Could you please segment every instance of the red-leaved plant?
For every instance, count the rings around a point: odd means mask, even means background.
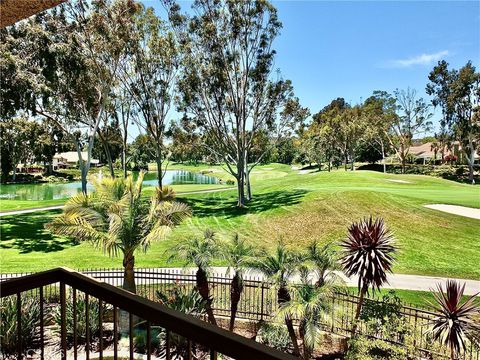
[[[355,323],[352,329],[353,334],[356,332],[357,322],[359,318],[365,295],[371,285],[373,290],[378,289],[387,281],[387,272],[391,272],[394,260],[394,254],[396,250],[394,235],[386,228],[384,221],[380,217],[374,220],[371,216],[358,222],[352,223],[348,230],[348,237],[339,244],[343,249],[343,253],[340,259],[343,270],[348,277],[354,276],[358,276],[358,284],[359,298],[355,318]]]
[[[432,291],[435,301],[432,305],[437,311],[439,315],[432,319],[429,331],[432,333],[433,339],[450,348],[451,355],[451,359],[454,359],[464,352],[469,341],[474,342],[478,342],[480,335],[480,305],[474,300],[479,293],[471,296],[464,301],[462,299],[464,292],[465,286],[454,280],[447,280],[445,293],[441,284],[437,284],[437,292]]]

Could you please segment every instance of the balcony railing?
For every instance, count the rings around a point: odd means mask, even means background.
[[[194,317],[173,310],[160,304],[66,268],[59,268],[1,282],[1,299],[16,295],[16,322],[17,344],[16,354],[18,359],[24,358],[28,349],[22,347],[22,306],[22,300],[27,296],[39,298],[40,312],[38,327],[39,335],[38,358],[43,359],[53,357],[45,350],[47,345],[52,349],[52,331],[47,331],[46,308],[49,304],[45,297],[44,286],[55,284],[59,289],[59,304],[60,330],[57,339],[59,352],[54,356],[62,359],[73,358],[104,358],[104,349],[108,342],[113,349],[113,359],[124,358],[136,359],[135,349],[133,341],[135,324],[142,323],[146,331],[145,351],[147,360],[155,357],[168,360],[173,358],[180,335],[184,345],[183,353],[178,357],[187,359],[200,358],[216,359],[218,354],[225,355],[221,358],[245,359],[288,360],[296,358],[287,354],[265,346],[254,341],[212,325]],[[92,336],[89,332],[91,304],[94,300],[98,306],[96,317],[98,321],[98,330],[96,336],[96,351],[94,355],[91,344]],[[127,355],[119,355],[119,326],[122,322],[120,318],[126,319],[129,345]],[[163,330],[162,351],[154,353],[152,346],[152,326]],[[77,326],[82,316],[86,325],[84,354],[79,353]],[[77,307],[80,295],[84,304],[85,312],[79,316]],[[73,324],[73,339],[67,338],[67,321]],[[74,311],[67,311],[67,304],[72,307]],[[74,319],[67,319],[70,314]],[[46,341],[47,336],[51,337]]]

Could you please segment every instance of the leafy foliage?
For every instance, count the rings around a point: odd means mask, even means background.
[[[96,338],[99,334],[100,327],[99,326],[99,303],[97,299],[89,297],[88,306],[89,320],[87,325],[86,318],[87,302],[86,302],[84,293],[77,293],[76,302],[76,331],[78,344],[82,344],[86,342],[86,329],[89,328],[90,339]],[[73,344],[74,338],[74,323],[73,321],[74,315],[73,296],[71,296],[66,303],[66,329],[67,341],[69,344]],[[60,306],[56,306],[54,310],[53,317],[55,324],[55,332],[60,335],[61,327],[61,312]]]
[[[200,294],[196,289],[188,291],[185,286],[175,284],[173,288],[165,293],[158,291],[156,293],[158,300],[164,305],[174,310],[196,317],[202,317],[208,312],[208,303]],[[173,359],[185,359],[188,355],[188,339],[174,333],[170,333],[169,343],[171,351],[171,355]],[[162,345],[161,348],[161,354],[164,355],[166,340],[166,331],[161,331],[158,337]],[[199,344],[192,344],[192,352],[195,354],[199,349]]]
[[[267,322],[263,323],[258,332],[258,341],[261,343],[281,351],[287,352],[291,346],[291,341],[287,330],[283,324],[279,324],[275,323]]]
[[[4,356],[12,355],[16,353],[19,340],[17,336],[17,300],[16,296],[8,296],[10,297],[0,299],[1,320],[0,323],[0,345],[1,351]],[[21,296],[21,344],[23,349],[27,349],[34,346],[39,337],[39,333],[37,330],[40,324],[40,304],[38,299],[27,296]]]
[[[126,276],[124,280],[124,288],[135,292],[133,273],[135,251],[139,249],[146,251],[152,242],[165,238],[172,228],[191,215],[191,208],[185,204],[177,202],[164,201],[155,194],[146,202],[141,196],[144,175],[142,171],[135,182],[132,177],[112,179],[106,178],[95,183],[96,192],[90,195],[82,193],[69,199],[66,204],[63,213],[46,226],[55,233],[70,236],[83,241],[90,241],[111,255],[115,256],[120,253],[123,255],[123,265],[126,270]]]

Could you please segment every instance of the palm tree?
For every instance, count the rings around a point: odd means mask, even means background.
[[[352,330],[353,335],[356,332],[357,322],[359,318],[365,295],[371,285],[373,291],[380,288],[383,284],[387,282],[387,272],[391,272],[394,260],[394,254],[396,250],[395,240],[392,234],[386,227],[384,221],[380,218],[375,220],[371,217],[352,223],[348,230],[348,235],[346,239],[341,242],[343,253],[340,260],[345,274],[349,277],[356,275],[358,276],[358,284],[359,298],[356,311],[355,320]]]
[[[243,276],[245,271],[250,263],[252,258],[255,254],[255,250],[253,246],[246,244],[244,240],[240,238],[238,234],[235,234],[230,241],[222,245],[221,254],[226,261],[229,268],[228,270],[233,269],[234,275],[231,281],[230,295],[231,305],[231,312],[229,330],[233,332],[238,305],[243,289]]]
[[[277,245],[275,252],[271,254],[264,250],[259,260],[252,264],[252,267],[262,272],[265,277],[277,287],[277,299],[279,307],[291,300],[291,295],[288,286],[288,279],[292,276],[301,260],[301,257],[288,249],[281,240]],[[285,321],[294,349],[294,355],[300,356],[300,352],[297,339],[297,336],[295,332],[292,319],[289,314],[285,314]]]
[[[321,287],[331,279],[334,282],[339,283],[341,279],[334,271],[341,270],[341,267],[338,261],[336,252],[332,243],[328,243],[322,246],[319,245],[318,242],[314,241],[308,246],[307,251],[306,258],[312,263],[313,269],[317,276],[316,286]]]
[[[454,359],[466,350],[466,345],[467,341],[475,341],[480,335],[480,323],[474,317],[480,315],[480,306],[475,302],[475,298],[479,293],[471,296],[466,300],[462,302],[462,298],[465,286],[454,280],[447,280],[445,294],[441,284],[437,284],[437,288],[438,292],[432,292],[435,299],[435,304],[431,304],[437,311],[440,314],[431,321],[431,327],[429,330],[432,334],[434,339],[449,347],[451,354],[451,359]]]
[[[206,303],[206,311],[210,323],[217,325],[211,305],[213,300],[210,295],[210,292],[208,280],[208,272],[212,259],[219,254],[219,247],[213,231],[206,229],[202,238],[194,237],[183,242],[171,248],[172,254],[169,259],[170,260],[176,259],[179,260],[184,261],[184,267],[193,264],[197,267],[196,278],[196,288]]]
[[[301,283],[293,287],[292,294],[292,299],[281,306],[277,316],[294,318],[299,320],[299,333],[303,348],[303,359],[308,360],[311,358],[314,348],[320,333],[322,320],[325,320],[330,308],[330,299],[333,295],[336,286],[335,282],[335,278],[330,278],[325,281],[322,286],[318,286],[318,282],[314,283],[309,280],[309,270],[306,266],[300,269]]]
[[[149,200],[142,198],[142,186],[144,175],[142,171],[135,182],[132,177],[111,179],[107,178],[95,182],[95,193],[87,195],[81,193],[68,200],[61,215],[48,224],[47,228],[58,234],[70,236],[81,241],[91,241],[110,255],[115,256],[121,253],[123,257],[124,276],[123,289],[136,293],[134,270],[135,259],[134,254],[139,249],[146,251],[153,241],[165,238],[169,231],[191,214],[191,210],[186,204],[161,200],[154,194]]]

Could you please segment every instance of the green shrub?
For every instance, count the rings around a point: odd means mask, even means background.
[[[6,298],[0,299],[0,312],[1,316],[0,323],[0,345],[2,354],[6,357],[16,353],[18,340],[17,337],[17,300],[16,296],[11,296]],[[35,298],[24,296],[21,297],[21,341],[23,349],[32,348],[38,340],[40,335],[38,330],[40,325],[40,302]]]
[[[164,293],[157,291],[156,295],[160,303],[174,310],[196,317],[201,317],[206,315],[206,302],[201,296],[197,290],[192,290],[190,291],[183,285],[175,283],[173,287]],[[172,358],[187,358],[188,354],[188,340],[180,335],[174,333],[170,333],[170,339],[169,339]],[[165,357],[166,332],[161,330],[157,337],[161,345],[159,355]],[[197,344],[192,344],[192,353],[195,355],[200,350],[200,346]]]
[[[285,352],[289,349],[291,344],[291,340],[286,327],[282,324],[268,323],[263,323],[258,333],[258,340],[259,342],[268,346]]]
[[[235,185],[235,181],[231,179],[228,179],[226,182],[227,185]]]
[[[86,329],[87,325],[85,316],[86,312],[86,308],[85,295],[81,294],[77,294],[76,303],[76,331],[78,344],[82,344],[86,342]],[[98,337],[100,328],[99,327],[99,303],[97,299],[89,297],[88,305],[89,311],[89,327],[90,339]],[[74,339],[73,306],[73,298],[71,295],[66,303],[66,327],[67,341],[70,345],[73,344]],[[54,331],[59,334],[61,330],[61,316],[60,307],[59,305],[55,307],[53,315],[55,326]]]
[[[348,350],[345,356],[345,360],[382,360],[386,359],[393,360],[401,360],[414,359],[407,354],[407,348],[381,340],[367,338],[363,336],[358,336],[348,341]]]
[[[147,350],[147,329],[136,328],[134,332],[134,340],[135,352],[145,354]],[[160,350],[160,342],[162,329],[158,327],[153,327],[152,325],[151,330],[151,341],[150,345],[152,350]]]

